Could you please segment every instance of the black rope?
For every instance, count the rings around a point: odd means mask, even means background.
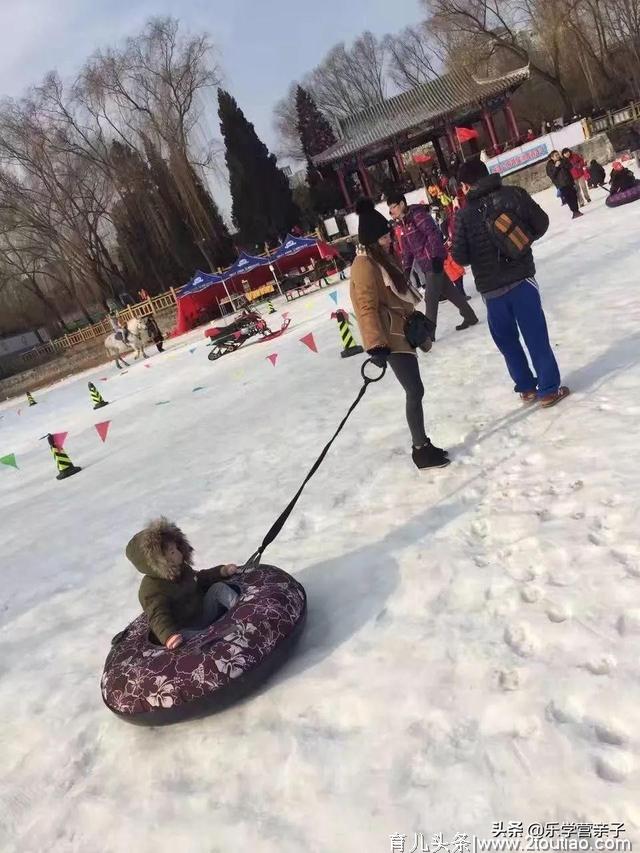
[[[379,376],[373,378],[366,376],[365,367],[373,361],[369,358],[362,364],[361,373],[364,382],[356,398],[348,410],[332,437],[325,446],[303,481],[297,492],[266,534],[260,546],[245,564],[245,568],[252,568],[258,566],[263,553],[279,534],[300,497],[306,485],[316,472],[322,463],[333,443],[345,425],[350,416],[362,399],[369,385],[382,379],[386,371],[386,363],[383,367]]]

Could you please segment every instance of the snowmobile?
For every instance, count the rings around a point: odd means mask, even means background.
[[[211,327],[205,330],[205,334],[211,341],[210,345],[212,349],[208,356],[208,360],[216,360],[226,354],[234,351],[241,347],[246,341],[255,336],[260,335],[262,341],[270,340],[282,334],[286,329],[290,322],[289,318],[284,318],[280,329],[273,332],[258,312],[249,310],[245,310],[235,321],[224,327]]]

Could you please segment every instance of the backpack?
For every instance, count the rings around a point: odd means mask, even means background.
[[[502,209],[487,202],[480,211],[487,231],[492,242],[506,259],[517,260],[530,250],[534,239],[524,222],[511,210]]]

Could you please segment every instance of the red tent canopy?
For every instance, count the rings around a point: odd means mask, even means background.
[[[243,292],[243,281],[248,281],[251,289],[256,289],[272,280],[274,276],[268,264],[254,268],[245,274],[241,272],[228,278],[222,273],[224,283],[217,283],[196,292],[183,296],[178,292],[176,327],[173,335],[183,334],[198,325],[204,310],[209,317],[222,315],[218,304],[226,295],[226,290],[232,294]],[[335,257],[339,254],[332,246],[319,242],[313,245],[307,246],[294,254],[273,259],[270,263],[274,266],[277,275],[281,276],[294,269],[309,265],[312,258],[328,258]]]

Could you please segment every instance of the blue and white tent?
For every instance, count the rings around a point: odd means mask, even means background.
[[[270,260],[267,258],[252,256],[242,251],[235,263],[223,272],[221,279],[226,280],[239,275],[247,274],[259,267],[270,264]]]
[[[317,241],[311,238],[295,237],[291,235],[287,235],[282,245],[270,255],[270,259],[275,260],[293,255],[302,250],[317,246]]]
[[[203,272],[197,270],[194,277],[178,291],[180,297],[191,295],[202,291],[213,285],[223,283],[224,280],[222,276]]]

